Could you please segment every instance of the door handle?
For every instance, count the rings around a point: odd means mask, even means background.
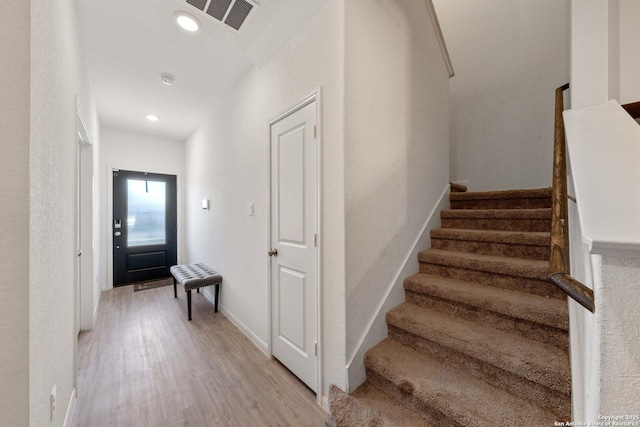
[[[268,254],[270,257],[273,256],[277,256],[278,252],[277,249],[270,249],[268,252]]]

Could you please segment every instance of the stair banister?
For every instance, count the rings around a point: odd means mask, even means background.
[[[570,275],[568,219],[568,202],[566,160],[566,147],[564,123],[562,115],[564,108],[564,91],[570,87],[568,83],[556,89],[555,98],[554,162],[552,186],[552,220],[549,269],[549,280],[569,296],[591,312],[595,311],[594,295],[593,291]]]

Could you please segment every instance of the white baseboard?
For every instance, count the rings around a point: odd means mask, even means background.
[[[267,344],[262,340],[249,328],[232,313],[226,309],[219,302],[219,311],[239,329],[268,357],[270,357],[268,350]],[[212,295],[210,288],[214,288],[212,287],[201,288],[201,293],[213,304],[215,304],[215,295]]]
[[[322,395],[320,399],[320,405],[325,412],[330,413],[330,410],[328,398],[326,395]]]
[[[364,365],[364,353],[387,337],[387,327],[385,317],[387,312],[404,301],[404,292],[403,283],[405,278],[417,272],[419,268],[417,257],[419,252],[430,248],[430,231],[440,227],[440,212],[449,208],[449,198],[450,186],[448,182],[437,203],[427,217],[422,229],[416,238],[386,291],[369,321],[366,328],[360,337],[356,349],[348,359],[346,367],[346,391],[351,392],[365,381],[366,377]]]
[[[75,386],[72,390],[71,396],[69,402],[63,426],[66,427],[70,427],[72,424],[75,408],[75,407],[77,400],[77,392]]]

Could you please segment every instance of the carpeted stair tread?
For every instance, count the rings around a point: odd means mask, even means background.
[[[469,253],[465,253],[441,250],[437,249],[430,249],[419,253],[418,258],[421,263],[428,263],[494,273],[540,280],[547,280],[548,276],[548,262],[539,260],[534,260]]]
[[[551,219],[551,208],[537,208],[535,209],[460,209],[446,210],[441,212],[441,218],[446,219],[518,219],[522,220],[531,219]]]
[[[512,244],[536,246],[541,246],[546,247],[550,245],[550,232],[531,232],[515,231],[493,230],[458,229],[450,228],[442,228],[440,229],[435,229],[431,231],[431,238],[468,241]]]
[[[384,393],[370,383],[366,382],[349,396],[333,385],[330,390],[331,413],[338,427],[356,427],[365,426],[388,427],[436,427],[432,424],[428,423],[411,410],[395,399]]]
[[[435,249],[500,256],[504,256],[542,260],[548,260],[550,252],[550,232],[534,232],[468,229],[443,228],[430,231],[431,247]]]
[[[471,427],[525,425],[535,426],[552,425],[556,417],[553,413],[544,410],[525,400],[492,386],[461,371],[450,367],[412,349],[387,338],[369,351],[364,358],[368,369],[403,391],[407,399],[415,399],[422,405],[435,409],[457,424]]]
[[[404,286],[406,290],[422,294],[426,294],[437,298],[444,299],[523,320],[563,330],[568,330],[568,306],[566,301],[543,297],[525,292],[503,289],[492,286],[466,282],[432,275],[424,273],[417,273],[405,279]]]
[[[441,228],[471,229],[486,230],[501,230],[535,232],[549,232],[551,223],[551,208],[542,208],[528,209],[523,208],[521,209],[454,209],[441,212]]]
[[[551,191],[550,187],[544,189],[522,190],[494,191],[482,192],[450,193],[449,201],[451,209],[520,209],[543,208],[550,208],[552,204]]]
[[[502,190],[500,191],[473,192],[469,192],[450,194],[450,200],[478,200],[501,199],[541,198],[552,198],[552,193],[551,188],[538,188],[536,189]]]
[[[531,340],[509,332],[488,327],[479,323],[469,321],[407,303],[403,303],[387,313],[387,323],[423,339],[454,350],[465,355],[538,384],[566,394],[570,393],[570,377],[568,356],[566,352],[554,346]]]

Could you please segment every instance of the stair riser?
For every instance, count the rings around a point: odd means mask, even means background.
[[[520,219],[498,218],[441,218],[441,228],[469,229],[484,230],[516,231],[535,232],[549,232],[550,226],[550,219]]]
[[[396,384],[390,381],[382,375],[367,367],[366,374],[367,381],[383,392],[399,401],[422,417],[425,421],[426,425],[434,425],[440,427],[462,427],[464,426],[449,418],[444,414],[430,406],[425,402],[415,397],[414,395],[403,390]]]
[[[482,380],[495,387],[499,388],[519,397],[528,400],[534,404],[556,413],[560,419],[570,416],[570,396],[512,373],[503,370],[485,362],[477,360],[469,355],[459,352],[434,341],[427,340],[393,326],[389,325],[389,337],[417,351],[449,365],[465,371],[476,378]]]
[[[534,260],[548,260],[550,251],[549,246],[544,247],[540,246],[522,245],[488,242],[470,241],[433,238],[431,238],[431,248],[438,249],[468,253],[473,253],[497,256],[505,256],[529,259]]]
[[[494,328],[516,333],[524,337],[552,345],[564,350],[568,350],[569,340],[567,331],[528,321],[493,312],[476,307],[458,303],[427,295],[405,290],[405,298],[406,302],[464,319],[481,323]]]
[[[520,198],[516,199],[486,199],[464,200],[450,200],[450,205],[451,209],[527,209],[550,208],[552,204],[551,198]]]
[[[563,300],[566,299],[566,295],[554,285],[548,281],[514,276],[510,276],[496,273],[442,265],[420,262],[420,272],[458,280],[498,287],[498,288],[514,290],[531,293],[536,295],[552,297]]]

